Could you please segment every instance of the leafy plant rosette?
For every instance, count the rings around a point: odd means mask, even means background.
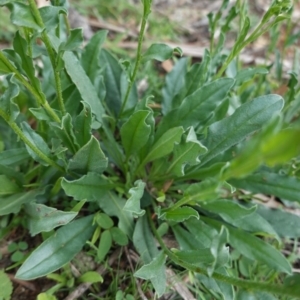
[[[96,251],[96,259],[100,262],[105,258],[113,244],[124,245],[131,241],[140,255],[143,266],[135,273],[136,277],[150,280],[158,296],[164,295],[166,287],[166,262],[187,269],[206,290],[227,299],[251,295],[258,297],[271,293],[297,297],[299,293],[299,279],[293,275],[289,260],[281,253],[282,237],[299,238],[299,232],[287,230],[286,220],[290,220],[292,226],[298,226],[300,218],[279,210],[269,211],[253,200],[256,193],[271,194],[288,201],[300,202],[300,183],[297,161],[299,150],[299,126],[286,122],[286,113],[297,101],[297,78],[290,87],[294,95],[286,105],[282,97],[274,94],[252,97],[256,78],[268,73],[266,68],[239,69],[231,76],[223,77],[224,71],[233,64],[242,49],[273,26],[288,18],[291,7],[289,1],[274,1],[256,28],[252,29],[248,17],[241,18],[241,28],[232,51],[224,56],[222,48],[229,21],[239,15],[238,5],[228,13],[217,46],[212,43],[210,51],[206,50],[202,62],[191,65],[188,58],[179,58],[173,69],[166,77],[161,99],[138,97],[136,78],[140,69],[152,60],[164,61],[182,52],[163,44],[153,44],[146,51],[142,51],[142,42],[151,6],[151,0],[142,0],[143,14],[136,57],[133,63],[127,60],[118,60],[108,51],[101,48],[108,32],[99,30],[82,49],[82,29],[70,29],[67,20],[67,3],[63,0],[51,0],[51,5],[38,9],[34,0],[22,1],[0,0],[0,5],[10,8],[12,23],[20,27],[14,37],[12,48],[0,51],[1,92],[0,105],[2,149],[0,153],[0,215],[19,214],[26,218],[26,223],[31,235],[49,232],[49,237],[29,255],[17,272],[16,277],[25,281],[48,275],[64,266],[87,244]],[[210,16],[212,36],[228,1],[224,2],[218,13]],[[169,249],[162,238],[168,231],[175,236],[178,247]],[[254,274],[259,274],[259,280],[253,281]]]

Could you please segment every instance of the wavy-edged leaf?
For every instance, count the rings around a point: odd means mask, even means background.
[[[196,210],[191,207],[185,206],[172,210],[170,210],[162,211],[160,215],[159,213],[158,216],[159,218],[165,220],[178,222],[182,222],[188,219],[193,217],[197,219],[199,219],[199,214]]]
[[[268,121],[274,114],[279,112],[283,106],[283,100],[281,96],[277,95],[269,95],[265,96],[262,96],[242,105],[230,116],[209,126],[208,130],[207,139],[203,143],[208,148],[208,152],[201,159],[201,165],[204,165],[218,155],[244,139],[250,134],[257,130],[261,129],[262,125]]]
[[[77,215],[77,212],[66,212],[58,210],[55,208],[49,207],[45,205],[41,204],[33,203],[25,204],[24,209],[26,213],[29,216],[28,221],[28,225],[30,233],[33,236],[41,232],[48,232],[55,228],[59,226],[65,225],[72,221]]]
[[[63,178],[61,185],[67,195],[72,197],[76,200],[80,200],[87,199],[87,201],[96,201],[106,195],[108,191],[114,187],[114,185],[101,177],[99,174],[91,172],[76,180],[70,181],[66,180],[68,179]]]
[[[144,215],[145,214],[145,210],[141,209],[140,206],[140,201],[144,193],[144,189],[146,185],[142,180],[138,180],[133,184],[136,186],[129,190],[130,198],[127,200],[125,205],[123,209],[126,211],[130,212],[132,213],[134,217],[140,217]]]
[[[191,127],[188,131],[187,135],[184,142],[183,140],[180,144],[175,144],[173,152],[173,156],[170,162],[168,162],[168,167],[165,173],[177,176],[181,176],[184,175],[184,169],[186,165],[197,165],[200,161],[198,158],[200,154],[203,154],[207,152],[207,148],[201,144],[201,142],[197,140],[197,137],[193,127]]]
[[[0,215],[6,215],[12,213],[17,213],[20,211],[21,207],[23,204],[35,201],[35,197],[41,194],[45,191],[43,190],[32,190],[24,193],[20,193],[5,197],[0,198]]]
[[[84,146],[80,149],[76,153],[73,158],[69,161],[68,165],[68,169],[72,171],[76,172],[80,174],[86,174],[89,172],[93,172],[98,174],[102,174],[105,169],[106,169],[108,164],[108,160],[105,156],[103,152],[97,139],[93,135],[89,142]]]
[[[83,106],[83,108],[79,115],[76,116],[74,124],[74,130],[76,138],[76,141],[79,146],[82,147],[87,144],[91,137],[91,132],[92,118],[91,109],[88,103],[84,102],[82,102]]]
[[[8,88],[7,88],[3,94],[1,94],[0,101],[0,110],[4,112],[1,115],[5,114],[7,117],[7,121],[9,120],[14,121],[20,113],[18,105],[14,103],[13,99],[16,98],[19,94],[19,88],[15,82],[13,77],[10,77],[9,84]]]
[[[53,123],[51,128],[59,139],[62,141],[63,145],[67,147],[73,154],[78,150],[78,146],[76,142],[76,138],[75,133],[73,129],[72,116],[68,113],[63,116],[61,123],[59,126],[57,123]]]
[[[142,58],[142,63],[144,63],[150,60],[153,60],[164,61],[172,57],[173,55],[174,49],[169,46],[165,44],[159,43],[155,43],[157,44],[152,44],[143,55]]]
[[[130,116],[128,120],[124,123],[120,130],[122,142],[124,148],[128,158],[132,154],[137,153],[147,142],[151,133],[151,127],[146,121],[148,117],[151,112],[144,110],[139,110]]]
[[[50,158],[52,157],[51,152],[48,146],[41,136],[36,133],[30,126],[28,123],[24,122],[21,123],[21,128],[23,132],[23,133],[30,142],[40,151],[45,155]],[[35,160],[43,165],[47,166],[48,164],[43,161],[31,148],[26,145],[25,145],[28,152],[34,160]]]
[[[44,276],[57,270],[74,258],[76,254],[80,251],[86,242],[91,236],[95,227],[92,225],[93,215],[81,218],[70,223],[58,229],[55,234],[54,234],[42,243],[39,247],[35,249],[25,261],[21,267],[17,272],[16,277],[23,280],[30,280]]]

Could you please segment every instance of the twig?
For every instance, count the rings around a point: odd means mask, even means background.
[[[147,300],[147,298],[143,292],[140,286],[140,284],[137,278],[135,276],[135,280],[137,287],[137,289],[142,300]],[[132,273],[134,273],[134,268],[132,262],[131,257],[128,251],[127,247],[123,248],[125,249],[125,253],[131,269]]]
[[[12,281],[32,291],[36,291],[36,288],[34,284],[30,282],[25,281],[18,279],[17,279],[11,274],[6,274],[10,279]]]
[[[172,269],[168,268],[166,268],[167,283],[168,283],[169,288],[173,288],[184,300],[195,300],[194,296],[192,295],[188,289],[182,282],[174,272]]]
[[[89,289],[92,284],[93,283],[82,283],[70,294],[63,300],[72,300],[77,299],[81,296]],[[108,265],[111,266],[119,256],[121,251],[120,249],[116,249],[110,257],[108,261]],[[105,274],[107,271],[106,267],[102,265],[95,271],[97,272],[101,275]]]
[[[138,36],[138,34],[129,29],[125,28],[107,22],[101,22],[100,20],[90,19],[88,21],[89,25],[98,28],[105,29],[119,33],[123,33],[128,35],[126,36],[137,38]]]

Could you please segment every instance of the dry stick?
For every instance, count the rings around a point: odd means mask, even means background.
[[[142,300],[147,300],[147,298],[143,292],[140,286],[140,284],[137,278],[135,276],[135,280],[139,294]],[[132,273],[134,273],[134,268],[132,262],[131,257],[128,251],[128,248],[127,247],[123,248],[125,249],[125,253],[131,269]]]
[[[92,284],[93,283],[82,283],[70,294],[63,300],[72,300],[77,299],[81,296],[89,289]],[[110,257],[108,261],[108,265],[111,266],[119,256],[121,252],[121,249],[116,249]],[[97,272],[101,275],[105,274],[107,271],[107,269],[102,265],[95,271]]]
[[[14,275],[10,274],[7,274],[7,275],[11,281],[12,281],[32,291],[36,291],[36,288],[34,284],[30,282],[25,281],[18,279],[15,278]]]

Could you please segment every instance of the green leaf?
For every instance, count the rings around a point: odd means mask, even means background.
[[[247,208],[231,200],[221,199],[223,200],[216,200],[209,202],[201,203],[201,207],[213,213],[220,214],[220,215],[224,220],[228,222],[232,222],[232,220],[238,220],[243,219],[248,216],[252,216],[256,210],[256,206],[253,206],[249,208]]]
[[[165,266],[166,256],[163,251],[161,253],[148,264],[143,266],[137,271],[134,274],[135,277],[141,278],[147,280],[151,280],[152,283],[158,296],[159,297],[160,297],[164,294],[166,286],[166,281]]]
[[[212,116],[212,114],[216,108],[222,101],[233,85],[234,80],[229,78],[223,78],[207,84],[201,87],[197,90],[185,98],[181,103],[179,107],[169,112],[162,120],[159,125],[157,135],[158,137],[168,129],[177,126],[182,126],[186,129],[191,126],[197,127],[196,126],[205,124],[206,120]]]
[[[172,206],[169,208],[172,210],[183,205],[188,204],[192,204],[205,202],[215,200],[219,195],[219,181],[216,179],[211,178],[207,178],[201,182],[192,184],[184,191],[184,197],[178,201]]]
[[[106,230],[101,233],[98,249],[97,252],[97,258],[98,262],[102,262],[106,256],[110,249],[112,245],[112,238],[111,234],[109,230]]]
[[[76,172],[80,174],[87,174],[88,172],[92,172],[100,174],[106,169],[108,164],[108,160],[105,156],[103,152],[97,139],[93,135],[89,142],[79,150],[69,162],[68,165],[68,170]]]
[[[173,101],[175,97],[185,85],[186,84],[185,79],[182,75],[186,73],[187,66],[188,62],[188,58],[182,58],[176,63],[171,72],[167,74],[165,81],[166,81],[165,87],[163,88],[162,93],[163,98],[162,101],[162,113],[165,115],[173,109],[175,108]]]
[[[116,243],[121,246],[126,246],[128,244],[128,240],[127,236],[123,231],[116,227],[114,227],[110,229],[110,232],[115,243]]]
[[[76,29],[71,29],[68,37],[66,42],[61,43],[59,47],[59,51],[72,51],[80,47],[83,42],[83,39],[82,28],[74,28]]]
[[[131,154],[137,153],[147,142],[151,133],[151,126],[147,123],[147,119],[151,113],[150,111],[140,110],[131,115],[127,121],[123,125],[120,130],[122,142],[124,149],[128,158]]]
[[[200,154],[207,152],[207,148],[202,145],[200,141],[197,140],[197,137],[193,127],[190,127],[188,131],[187,135],[184,141],[179,144],[175,144],[173,152],[173,156],[170,162],[169,161],[169,166],[165,172],[167,174],[173,174],[178,177],[184,175],[184,169],[186,164],[193,165],[197,165],[200,161],[198,158]]]
[[[259,205],[257,211],[263,218],[267,220],[278,234],[280,236],[286,238],[296,238],[300,237],[300,217],[297,215],[277,209],[269,209],[263,205]]]
[[[32,190],[24,193],[20,193],[5,197],[0,198],[0,215],[6,215],[12,213],[17,213],[20,211],[22,204],[28,203],[34,201],[36,196],[41,194],[45,191],[43,190]]]
[[[170,58],[172,58],[174,50],[169,46],[165,44],[158,43],[156,44],[152,44],[147,50],[142,57],[142,63],[144,63],[150,60],[153,60],[164,61]]]
[[[88,103],[84,102],[82,102],[83,106],[83,108],[79,115],[76,116],[74,124],[74,131],[76,139],[76,143],[81,147],[82,147],[87,144],[90,140],[91,136],[91,130],[92,118],[91,109]]]
[[[11,181],[8,177],[4,175],[0,175],[0,196],[6,195],[15,194],[19,192],[20,192],[20,188],[15,182]]]
[[[216,280],[207,276],[200,274],[196,274],[196,277],[208,290],[216,292],[221,298],[219,299],[226,300],[230,300],[235,299],[235,294],[233,286],[229,284],[227,284],[221,281]],[[224,268],[220,268],[219,270],[218,268],[218,273],[221,273],[225,275],[225,276],[229,276],[228,272]]]
[[[133,219],[132,214],[124,210],[123,208],[126,202],[126,201],[111,191],[100,197],[99,196],[97,202],[99,206],[104,212],[110,216],[116,216],[119,220],[118,227],[131,238],[133,233]]]
[[[122,68],[115,57],[106,50],[102,50],[100,56],[100,63],[104,68],[104,82],[106,89],[106,95],[105,100],[108,107],[115,115],[118,115],[120,111],[122,103],[121,88],[121,75],[123,71]]]
[[[144,189],[146,185],[142,180],[138,180],[133,184],[136,186],[129,190],[130,198],[127,200],[125,205],[123,209],[126,211],[130,212],[132,213],[134,217],[140,217],[144,215],[145,214],[145,210],[142,210],[140,207],[140,202],[142,197],[144,193]]]
[[[84,48],[81,58],[81,64],[86,73],[91,80],[93,83],[99,74],[100,66],[100,62],[99,57],[101,49],[102,46],[105,41],[108,31],[106,30],[99,30],[92,37]]]
[[[3,114],[7,115],[8,120],[13,121],[18,117],[19,113],[19,109],[18,105],[12,100],[15,98],[19,95],[19,87],[15,83],[13,79],[15,78],[11,77],[9,81],[8,79],[9,85],[7,89],[5,89],[5,92],[1,94],[0,101],[0,111],[3,111],[2,116]]]
[[[37,300],[57,300],[57,298],[53,295],[52,295],[45,293],[41,293],[37,295]]]
[[[107,194],[108,191],[114,187],[114,185],[106,180],[102,177],[96,173],[88,173],[87,175],[83,176],[77,180],[69,181],[63,178],[61,185],[67,195],[72,197],[76,200],[80,200],[87,199],[87,201],[96,201]]]
[[[106,214],[102,213],[98,213],[95,217],[95,220],[98,225],[102,228],[104,229],[108,229],[112,227],[113,227],[114,223],[112,219]]]
[[[82,99],[90,105],[92,112],[96,117],[99,122],[101,122],[104,113],[104,109],[95,89],[75,55],[71,52],[68,51],[64,53],[63,58],[65,65],[66,70],[70,77],[72,81],[76,86],[80,93]]]
[[[262,155],[264,160],[267,165],[272,166],[278,164],[283,163],[299,155],[300,153],[300,144],[297,140],[300,134],[300,129],[293,129],[289,128],[281,131],[276,134],[265,141],[261,148]]]
[[[209,126],[208,130],[207,139],[203,142],[208,149],[208,153],[204,155],[201,160],[202,161],[201,165],[204,165],[218,155],[244,139],[250,134],[257,130],[261,129],[262,125],[268,121],[273,115],[281,110],[283,106],[283,100],[281,96],[277,95],[269,95],[265,96],[262,96],[242,105],[230,116]]]
[[[26,138],[42,153],[50,158],[52,157],[51,152],[48,146],[41,136],[36,133],[30,126],[30,125],[25,122],[21,122],[21,128]],[[43,165],[47,166],[48,164],[43,161],[33,150],[26,145],[26,148],[31,157],[38,162]]]
[[[154,144],[149,150],[148,154],[147,155],[142,164],[146,164],[147,162],[155,160],[161,157],[165,156],[173,151],[174,145],[174,144],[179,142],[183,133],[184,132],[183,127],[176,127],[170,129],[163,134]]]
[[[56,28],[58,26],[59,22],[59,18],[61,13],[67,15],[67,7],[59,6],[54,6],[48,5],[50,6],[44,6],[40,8],[39,9],[40,13],[42,18],[47,32],[48,32],[52,29]]]
[[[155,257],[157,257],[159,252],[156,246],[154,237],[153,236],[149,226],[148,220],[146,215],[144,215],[144,216],[138,219],[136,223],[133,235],[133,242],[134,246],[140,255],[142,260],[145,264],[149,264]]]
[[[11,13],[11,19],[12,23],[18,26],[23,27],[31,28],[36,30],[41,31],[42,29],[37,23],[33,15],[29,6],[21,2],[13,1],[9,1],[1,0],[0,5],[1,6],[6,6],[10,9]]]
[[[265,172],[261,172],[246,177],[242,179],[233,179],[229,181],[232,185],[238,188],[244,189],[256,193],[261,193],[266,194],[273,195],[286,200],[300,202],[300,196],[299,198],[300,188],[300,180],[295,177],[291,177],[274,173]]]
[[[234,228],[229,225],[225,225],[229,233],[229,243],[241,253],[245,256],[253,260],[256,260],[267,265],[272,269],[290,274],[291,274],[291,267],[289,263],[285,257],[276,249],[266,242],[246,232],[239,229]],[[207,218],[208,217],[202,217],[201,219],[218,230],[220,230],[223,225],[221,222]]]
[[[209,266],[213,263],[215,259],[210,250],[210,248],[203,248],[205,249],[189,250],[178,250],[174,249],[173,252],[177,257],[179,259],[193,265],[202,267],[204,266],[208,267]]]
[[[241,85],[245,82],[251,79],[257,74],[268,74],[269,72],[266,68],[260,67],[255,67],[257,68],[253,68],[243,69],[239,71],[238,72],[235,77],[235,86],[237,86]]]
[[[74,258],[76,254],[80,251],[86,242],[91,236],[94,230],[94,226],[92,225],[93,215],[92,215],[74,221],[58,229],[56,233],[43,242],[39,247],[35,249],[25,261],[19,270],[17,271],[16,278],[23,280],[30,280],[44,276],[57,270]]]
[[[169,211],[170,210],[162,211],[162,213],[158,215],[158,218],[165,220],[177,222],[182,222],[192,217],[194,217],[197,219],[199,219],[199,215],[197,211],[194,209],[190,207],[184,206],[185,207],[180,207],[176,209]]]
[[[46,206],[42,204],[33,203],[25,204],[24,209],[27,215],[29,216],[28,221],[28,225],[30,233],[33,236],[41,232],[48,232],[55,228],[59,226],[65,225],[72,221],[78,214],[74,212],[68,212],[60,211],[54,208]]]
[[[13,291],[13,287],[12,283],[7,275],[3,270],[0,270],[0,299],[7,300],[11,299],[11,295]]]
[[[220,215],[222,219],[240,229],[256,233],[266,233],[276,238],[278,238],[276,231],[273,228],[266,220],[256,213],[256,205],[248,208],[241,205],[231,200],[221,199],[223,200],[217,200],[201,204],[201,207],[210,212]]]
[[[254,292],[243,290],[239,290],[236,296],[236,299],[239,300],[277,300],[271,294],[264,292],[260,292],[252,291]]]
[[[64,115],[61,121],[61,125],[59,126],[58,124],[54,123],[52,125],[52,129],[56,135],[63,143],[72,153],[76,153],[78,146],[76,143],[76,139],[75,134],[73,129],[72,118],[68,112],[66,115]]]
[[[78,281],[84,283],[103,283],[103,279],[101,275],[97,272],[93,271],[89,271],[85,273],[78,278]]]

